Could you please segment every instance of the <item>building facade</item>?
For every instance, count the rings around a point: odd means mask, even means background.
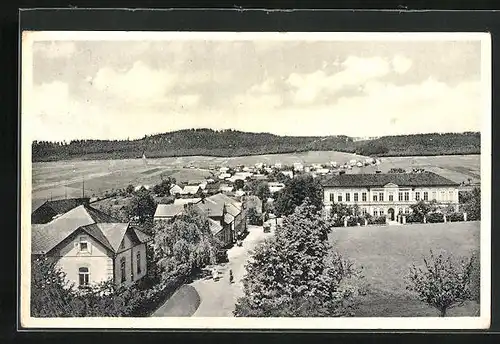
[[[151,237],[128,223],[122,223],[92,207],[85,205],[81,205],[67,212],[45,224],[32,224],[32,257],[46,256],[54,261],[58,267],[65,273],[67,281],[76,287],[84,287],[110,280],[118,285],[132,283],[144,277],[147,273],[146,246]]]
[[[326,213],[329,214],[333,203],[342,203],[348,205],[358,205],[361,213],[367,213],[373,216],[385,216],[394,221],[398,214],[408,214],[412,212],[410,206],[420,201],[430,201],[434,200],[443,205],[451,206],[458,212],[458,190],[459,184],[431,172],[414,173],[374,174],[348,174],[336,175],[322,183],[323,187],[323,201]]]

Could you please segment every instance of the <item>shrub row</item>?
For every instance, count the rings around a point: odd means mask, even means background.
[[[427,223],[440,223],[444,222],[444,213],[435,212],[429,213],[426,217]],[[464,214],[459,212],[455,212],[446,215],[447,221],[450,222],[457,222],[464,221]],[[406,221],[408,223],[423,223],[423,217],[412,213],[407,216]],[[470,220],[472,219],[467,219]]]
[[[365,217],[361,216],[350,216],[347,221],[347,225],[348,227],[359,226],[357,225],[364,226],[365,224]],[[370,224],[385,224],[386,222],[386,216],[382,215],[384,216],[375,216],[377,217],[370,216],[366,216],[367,223]],[[336,227],[343,227],[344,225],[344,220],[340,218],[339,219],[335,219],[333,222],[333,226]]]

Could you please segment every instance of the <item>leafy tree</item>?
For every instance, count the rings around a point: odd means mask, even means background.
[[[208,220],[205,214],[195,207],[188,207],[186,212],[176,217],[173,222],[158,221],[153,228],[154,236],[154,241],[153,245],[160,269],[168,273],[180,265],[189,270],[200,268],[207,264],[216,264],[216,252],[222,245],[212,234]]]
[[[249,224],[258,226],[262,225],[262,214],[258,213],[256,209],[252,207],[253,208],[249,208],[247,212],[247,216],[249,223]]]
[[[471,288],[472,282],[471,277],[473,269],[474,256],[468,259],[462,259],[456,263],[450,255],[446,257],[441,254],[435,256],[431,250],[429,257],[424,258],[424,267],[411,266],[408,278],[407,289],[416,293],[420,300],[437,309],[442,317],[446,316],[447,310],[461,305],[466,301],[472,299],[472,292]]]
[[[153,190],[153,192],[157,195],[161,197],[170,195],[170,190],[172,183],[169,177],[168,179],[164,179],[158,184],[154,185]]]
[[[151,195],[150,192],[142,188],[135,194],[130,203],[129,208],[129,212],[130,216],[137,216],[140,223],[144,223],[149,219],[150,221],[153,217],[156,210],[157,205],[154,199]]]
[[[54,261],[44,256],[32,260],[31,271],[31,282],[30,286],[31,292],[31,315],[34,317],[62,317],[77,313],[77,309],[72,302],[73,296],[71,289],[72,285],[68,284],[61,269],[57,268]]]
[[[422,200],[417,203],[410,206],[413,212],[415,219],[422,223],[424,216],[426,216],[430,213],[435,211],[437,208],[437,202],[434,200],[427,202]]]
[[[357,273],[352,264],[333,251],[328,241],[328,235],[330,228],[315,206],[306,201],[301,206],[297,207],[294,213],[284,218],[283,225],[277,228],[275,236],[266,240],[256,248],[250,261],[246,267],[246,274],[243,280],[244,296],[238,299],[234,313],[236,316],[269,317],[341,316],[350,314],[357,288],[350,283]]]
[[[126,193],[128,194],[132,194],[134,191],[134,186],[130,184],[126,187]]]
[[[277,212],[280,216],[292,214],[295,210],[295,208],[304,202],[307,197],[311,205],[315,206],[319,210],[322,206],[322,201],[323,191],[319,182],[309,175],[304,175],[293,179],[281,190],[278,193],[275,206]]]
[[[469,220],[481,220],[481,193],[479,187],[475,187],[472,191],[465,193],[462,199],[464,203],[461,205],[462,211],[466,212]]]
[[[237,179],[234,184],[236,189],[236,190],[240,190],[243,189],[244,185],[245,184],[243,180],[239,179]]]
[[[387,172],[390,173],[406,173],[406,170],[402,168],[392,168]]]
[[[256,187],[255,194],[264,204],[271,196],[271,194],[268,183],[266,182],[259,182]]]

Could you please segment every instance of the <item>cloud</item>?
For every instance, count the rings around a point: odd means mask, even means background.
[[[331,96],[346,87],[359,86],[370,80],[384,76],[390,72],[390,67],[389,62],[385,59],[380,57],[362,58],[354,56],[348,56],[341,64],[342,70],[328,75],[322,70],[307,74],[291,73],[286,82],[292,87],[293,99],[296,104],[308,104],[312,103],[319,97],[321,93],[326,93]]]
[[[154,70],[139,60],[130,69],[123,73],[117,71],[108,67],[101,68],[92,80],[92,85],[100,91],[108,92],[114,95],[125,99],[138,101],[143,100],[145,101],[158,99],[164,97],[175,85],[178,80],[177,75],[164,70]]]
[[[191,94],[187,95],[182,95],[178,96],[177,100],[177,104],[183,108],[188,108],[196,106],[199,103],[200,99],[200,95],[194,94]]]
[[[262,83],[256,84],[251,87],[249,91],[252,93],[267,93],[271,92],[275,90],[275,80],[272,78],[266,78]]]
[[[412,64],[412,60],[403,56],[399,55],[396,55],[392,61],[392,66],[394,71],[399,74],[403,74],[405,73],[411,68]]]
[[[52,59],[61,58],[67,58],[72,56],[76,51],[76,45],[74,42],[64,41],[54,41],[50,42],[36,42],[33,46],[34,54],[40,54],[46,58]]]

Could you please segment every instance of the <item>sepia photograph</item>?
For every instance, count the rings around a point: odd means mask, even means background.
[[[267,329],[486,329],[490,326],[491,302],[491,200],[491,45],[488,33],[209,32],[23,31],[21,55],[21,225],[20,318],[24,328]]]

